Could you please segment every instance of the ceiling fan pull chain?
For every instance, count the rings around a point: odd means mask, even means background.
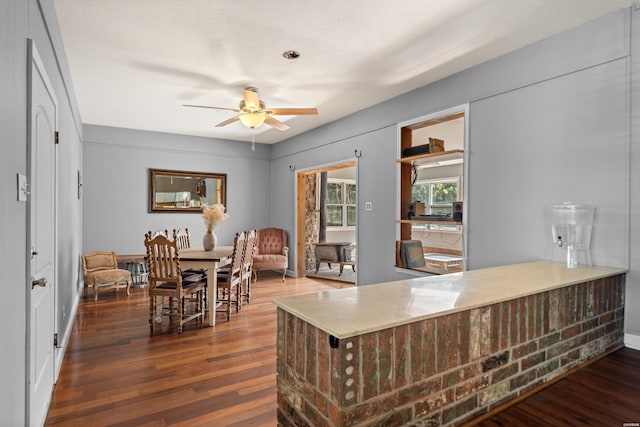
[[[254,153],[255,151],[255,128],[251,128],[252,139],[252,143],[251,148]]]

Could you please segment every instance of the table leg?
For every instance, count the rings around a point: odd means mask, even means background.
[[[207,286],[209,318],[209,326],[215,326],[216,317],[217,297],[217,272],[219,265],[216,261],[213,266],[213,268],[209,268],[207,274]]]

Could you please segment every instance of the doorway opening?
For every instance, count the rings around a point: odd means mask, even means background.
[[[445,274],[464,270],[465,251],[464,224],[468,211],[462,209],[465,197],[465,170],[469,167],[464,160],[468,131],[468,106],[460,106],[399,125],[400,147],[400,174],[399,239],[396,245],[396,267],[434,274]],[[422,256],[409,260],[405,259],[406,248],[416,244],[422,252]]]
[[[357,280],[357,165],[355,159],[339,163],[297,172],[296,233],[296,277],[312,277],[356,284]]]

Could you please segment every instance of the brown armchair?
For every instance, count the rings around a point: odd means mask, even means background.
[[[285,281],[286,270],[288,266],[288,236],[285,230],[277,228],[266,228],[257,231],[256,242],[256,248],[253,259],[253,266],[254,280],[257,280],[259,270],[281,270],[283,282]]]
[[[82,255],[82,261],[84,276],[84,292],[86,295],[86,289],[89,285],[93,286],[94,300],[98,301],[98,289],[101,284],[106,288],[117,289],[125,286],[127,295],[130,295],[131,273],[127,270],[119,269],[115,252],[96,251],[89,254]]]

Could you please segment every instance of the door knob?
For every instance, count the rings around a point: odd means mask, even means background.
[[[47,285],[47,281],[45,277],[35,280],[32,281],[32,290],[35,286],[39,286],[44,287]]]

